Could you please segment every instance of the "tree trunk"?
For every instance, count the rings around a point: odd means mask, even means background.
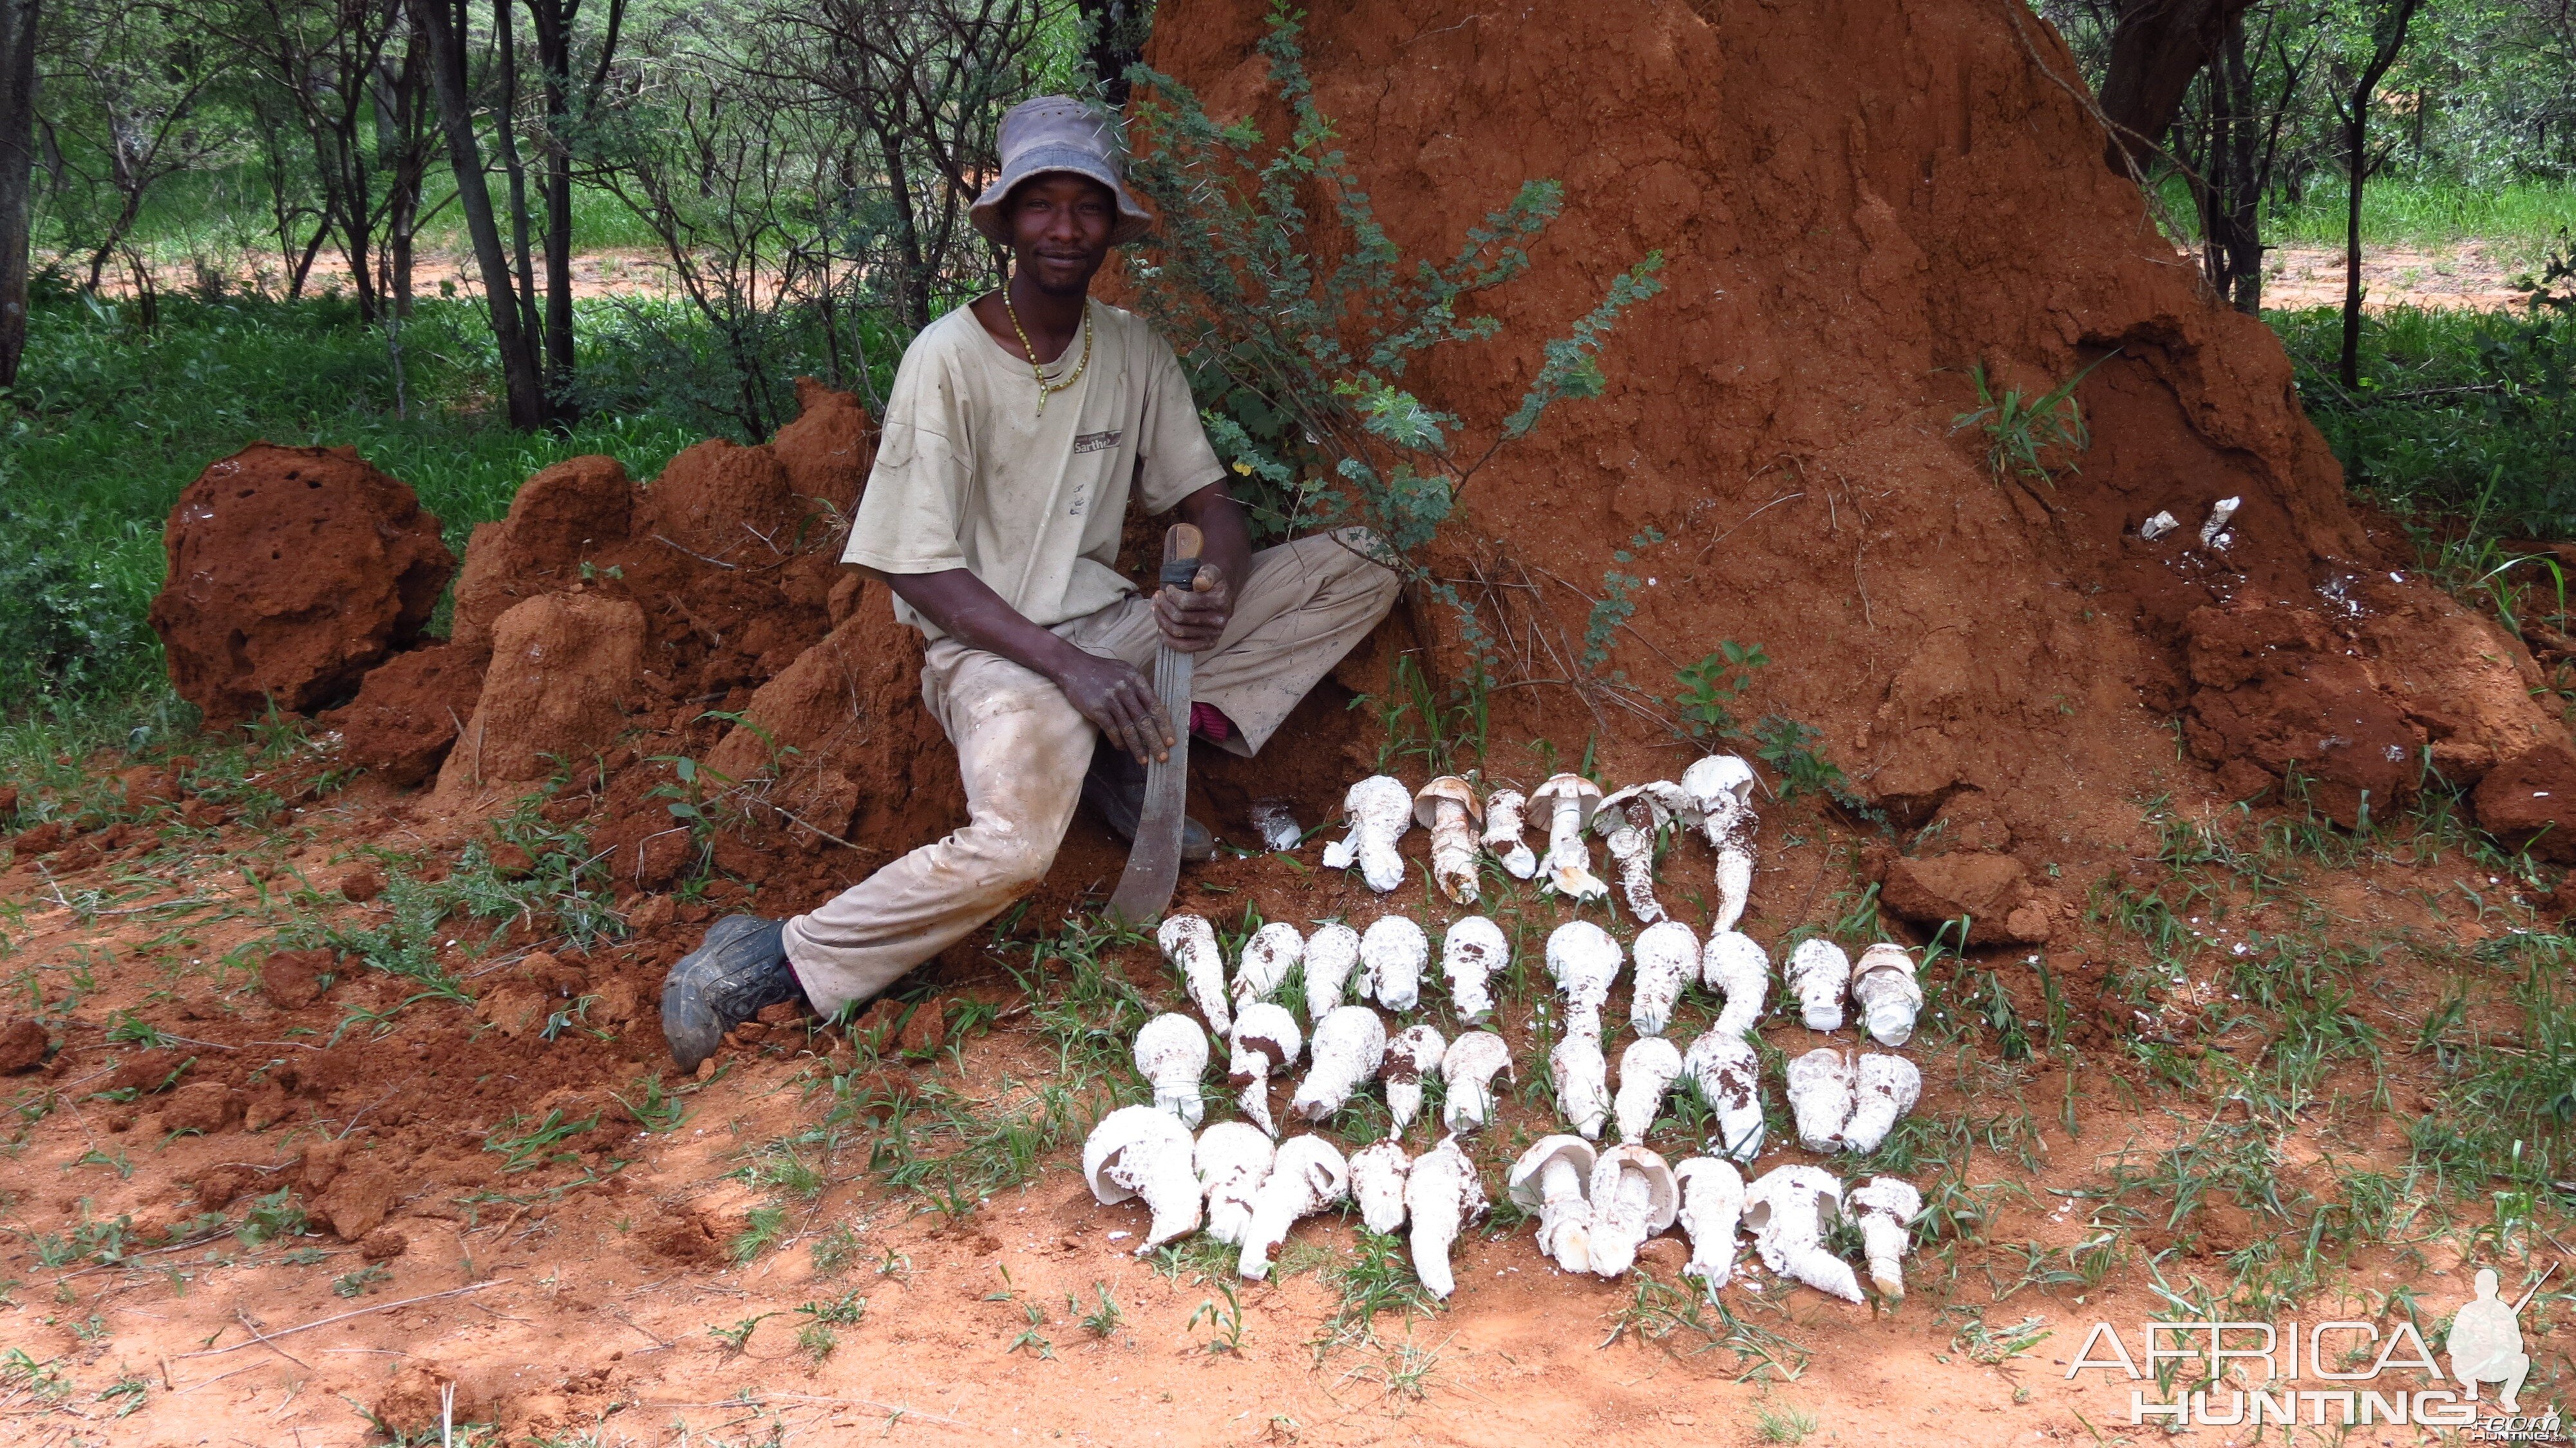
[[[2360,379],[2358,351],[2362,317],[2361,242],[2362,204],[2366,180],[2377,164],[2367,151],[2368,119],[2380,83],[2400,53],[2421,0],[2393,0],[2376,18],[2373,56],[2337,103],[2344,131],[2348,183],[2347,212],[2346,278],[2338,378],[2345,390],[2357,389]]]
[[[2238,310],[2249,315],[2259,314],[2264,248],[2260,240],[2259,203],[2261,195],[2259,101],[2241,22],[2232,29],[2221,55],[2212,67],[2213,93],[2221,99],[2228,125],[2211,152],[2221,180],[2221,194],[2210,235],[2222,264],[2218,278],[2222,295],[2230,298]]]
[[[1078,0],[1078,9],[1084,23],[1088,59],[1108,105],[1123,109],[1128,97],[1127,70],[1141,59],[1152,0]]]
[[[576,92],[571,70],[574,28],[582,0],[526,0],[536,38],[548,135],[539,185],[546,218],[542,240],[545,277],[543,344],[548,392],[558,417],[569,417],[576,362],[572,283],[572,215],[573,177],[571,132]],[[596,100],[616,52],[626,0],[611,0],[597,65],[580,98],[584,111]]]
[[[523,164],[517,142],[518,69],[510,0],[492,0],[497,63],[501,71],[501,97],[495,114],[496,136],[507,183],[518,296],[522,309],[521,326],[533,346],[540,333],[530,239],[531,225]]]
[[[528,431],[544,428],[550,420],[533,342],[521,326],[521,303],[495,217],[476,138],[467,86],[463,0],[409,0],[411,11],[426,40],[430,55],[433,96],[458,189],[458,202],[465,217],[486,292],[491,323],[503,369],[507,411],[512,427]]]
[[[0,0],[0,387],[15,386],[28,337],[28,300],[37,48],[40,0]]]
[[[2193,81],[2241,19],[2253,0],[2123,0],[2098,101],[2112,133],[2105,151],[2105,163],[2118,174],[2143,175],[2175,119]]]

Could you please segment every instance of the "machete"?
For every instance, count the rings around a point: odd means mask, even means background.
[[[1175,738],[1166,758],[1148,763],[1144,798],[1128,862],[1106,911],[1112,918],[1139,929],[1158,923],[1170,902],[1177,880],[1185,814],[1193,655],[1159,643],[1152,681]],[[1159,582],[1162,589],[1196,587],[1202,541],[1200,531],[1190,524],[1176,524],[1167,531]]]

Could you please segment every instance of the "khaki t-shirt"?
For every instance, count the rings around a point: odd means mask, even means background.
[[[1113,569],[1132,481],[1141,481],[1146,509],[1160,513],[1223,475],[1174,354],[1142,318],[1094,299],[1088,305],[1093,354],[1080,380],[1039,404],[1039,386],[1025,357],[1003,349],[964,306],[927,327],[906,350],[887,407],[874,467],[852,526],[843,560],[892,575],[966,568],[1030,621],[1047,628],[1107,607],[1136,588]],[[1046,371],[1052,384],[1080,365],[1083,347],[1080,334]],[[941,632],[897,599],[896,615],[935,639]]]

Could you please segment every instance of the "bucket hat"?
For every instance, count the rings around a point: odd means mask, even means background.
[[[1123,183],[1123,150],[1109,120],[1085,102],[1070,96],[1043,96],[1019,104],[1006,113],[999,126],[1000,172],[970,206],[970,218],[980,233],[997,244],[1008,245],[1009,230],[1002,206],[1018,184],[1040,174],[1063,172],[1081,175],[1107,186],[1115,196],[1119,215],[1110,238],[1112,245],[1136,240],[1150,228],[1153,217],[1132,198]]]

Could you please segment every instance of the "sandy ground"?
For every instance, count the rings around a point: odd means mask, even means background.
[[[2533,269],[2526,263],[2501,261],[2486,244],[2471,242],[2432,250],[2400,248],[2365,249],[2363,268],[2365,310],[2379,311],[2401,306],[2438,310],[2495,310],[2520,304],[2523,296],[2511,283]],[[2345,282],[2344,256],[2341,247],[2281,246],[2267,251],[2263,303],[2266,308],[2295,309],[2342,305]]]

